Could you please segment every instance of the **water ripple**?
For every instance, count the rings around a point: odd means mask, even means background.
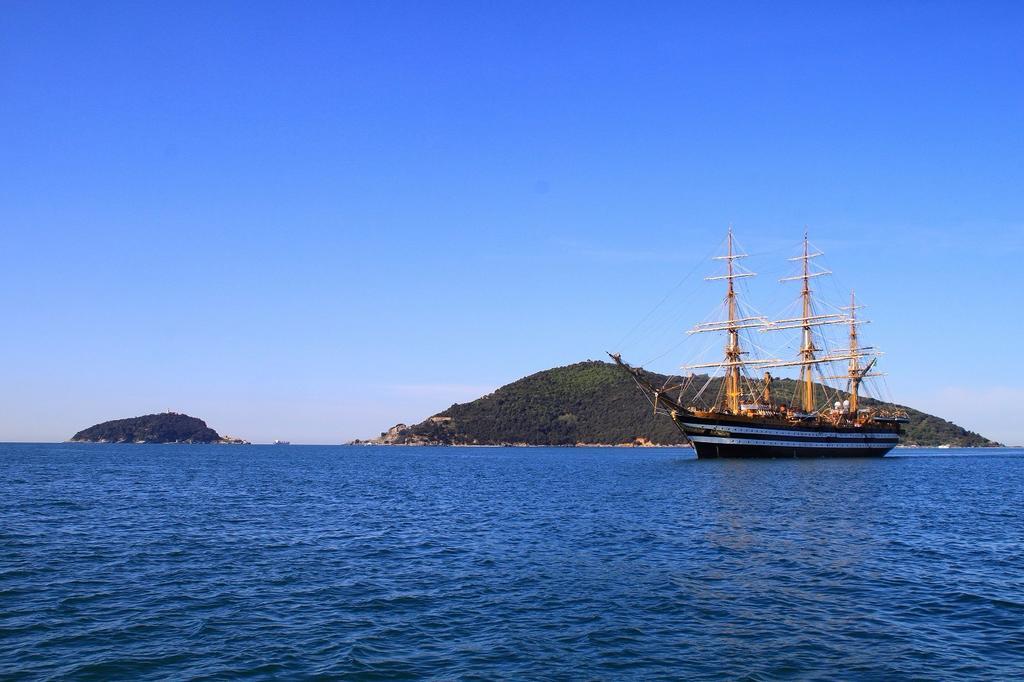
[[[948,451],[864,461],[696,462],[683,450],[608,450],[29,445],[0,446],[0,678],[79,679],[416,679],[420,678],[665,679],[1012,679],[1024,673],[1024,453],[1005,451],[983,457]]]

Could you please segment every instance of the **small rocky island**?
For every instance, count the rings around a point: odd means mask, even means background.
[[[222,437],[202,420],[188,415],[170,412],[103,422],[78,432],[71,438],[71,442],[156,444],[163,443],[246,444],[244,440],[228,437]]]

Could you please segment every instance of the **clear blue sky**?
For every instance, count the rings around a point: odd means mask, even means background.
[[[732,222],[768,288],[806,226],[836,272],[836,292],[854,285],[870,308],[866,337],[888,351],[883,364],[895,400],[935,411],[1002,441],[1023,442],[1024,367],[1016,350],[1024,328],[1014,309],[1024,287],[1024,49],[1024,5],[1017,3],[416,3],[103,3],[5,2],[0,9],[0,304],[5,324],[0,339],[0,440],[61,440],[96,421],[169,409],[200,415],[219,431],[261,441],[334,442],[373,435],[398,421],[411,422],[533,371],[602,355],[673,285],[713,249]],[[696,283],[666,302],[666,328],[620,349],[637,360],[675,344],[684,329],[714,306],[719,290]],[[682,350],[651,365],[667,371],[684,359]]]

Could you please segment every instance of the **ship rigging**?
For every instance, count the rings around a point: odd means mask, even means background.
[[[630,366],[617,354],[610,354],[616,363],[630,373],[657,413],[667,414],[695,447],[699,458],[759,457],[883,456],[898,443],[902,424],[908,420],[903,412],[886,410],[875,404],[863,407],[860,400],[865,378],[882,375],[874,370],[880,351],[860,345],[858,327],[866,322],[856,315],[861,307],[851,291],[849,305],[834,309],[840,312],[817,312],[811,281],[832,274],[814,263],[823,253],[812,248],[805,231],[801,254],[788,260],[799,265],[799,273],[779,281],[800,283],[800,315],[773,320],[759,314],[750,314],[738,299],[736,281],[757,275],[738,263],[748,255],[739,251],[730,226],[726,241],[726,253],[713,259],[725,263],[725,272],[704,279],[725,282],[724,319],[697,324],[687,334],[725,333],[725,345],[722,360],[684,365],[691,374],[677,385],[654,386],[641,369]],[[752,357],[743,340],[744,333],[770,334],[789,330],[799,331],[800,345],[795,359]],[[774,379],[770,369],[796,368],[799,376],[790,399],[779,399],[773,392]],[[844,349],[818,345],[818,328],[844,326],[848,331]],[[709,407],[699,402],[719,375],[717,397]],[[844,363],[845,374],[825,375],[822,369]],[[700,369],[716,370],[703,377],[704,385],[698,389],[695,384],[700,376],[692,373]],[[845,380],[844,389],[829,389],[828,380]],[[753,369],[765,372],[760,380],[752,380],[747,372]],[[816,371],[821,381],[815,382]]]

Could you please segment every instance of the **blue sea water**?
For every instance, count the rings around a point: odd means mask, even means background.
[[[14,679],[347,679],[778,679],[1009,679],[1024,676],[1024,451],[898,451],[882,460],[696,461],[687,449],[549,449],[56,445],[0,444],[0,677]]]

